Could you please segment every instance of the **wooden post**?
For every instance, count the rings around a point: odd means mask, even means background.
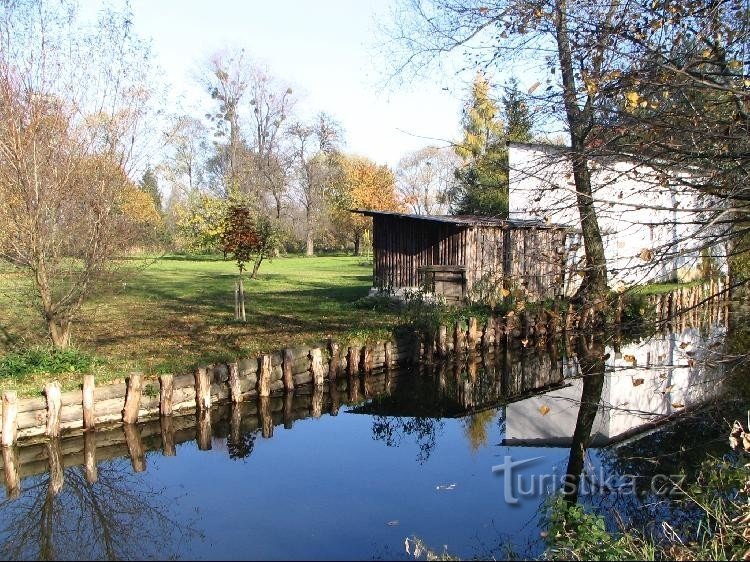
[[[239,373],[239,366],[237,362],[231,362],[228,366],[228,381],[230,392],[230,400],[235,404],[242,401],[241,383]]]
[[[211,450],[212,446],[211,439],[212,435],[211,418],[210,409],[202,409],[197,414],[197,445],[199,450],[204,451]]]
[[[145,471],[146,467],[144,448],[138,427],[133,424],[126,424],[122,426],[124,433],[133,471],[137,473]]]
[[[160,386],[160,416],[171,416],[173,412],[173,390],[174,378],[172,374],[163,374],[159,376]]]
[[[170,457],[176,456],[175,435],[174,425],[172,416],[162,416],[160,419],[160,426],[162,442],[162,455]]]
[[[314,419],[320,418],[322,414],[323,399],[324,395],[322,386],[315,386],[313,390],[311,401],[311,414]]]
[[[478,326],[476,317],[469,317],[468,322],[467,342],[467,346],[470,351],[475,349],[477,344],[478,336]]]
[[[349,377],[355,376],[359,374],[359,367],[357,358],[356,347],[348,347],[347,362],[347,373]]]
[[[481,349],[488,349],[491,344],[491,339],[492,321],[489,317],[485,322],[482,330],[481,345]]]
[[[259,363],[258,381],[257,384],[258,396],[262,397],[266,397],[270,396],[271,378],[271,356],[267,354],[263,354],[260,358]]]
[[[467,372],[469,379],[472,383],[476,382],[478,370],[479,358],[476,354],[470,351],[467,360]]]
[[[64,468],[59,437],[54,437],[47,442],[46,445],[48,456],[49,477],[48,492],[48,497],[53,497],[58,495],[64,486]]]
[[[292,349],[286,348],[283,353],[282,368],[282,376],[284,388],[287,393],[293,392],[294,388],[293,371],[294,354]]]
[[[95,403],[94,399],[95,381],[94,375],[89,374],[84,375],[82,391],[83,426],[85,430],[95,429]]]
[[[98,469],[96,459],[96,431],[86,431],[84,434],[84,457],[85,477],[87,481],[92,484],[98,480]]]
[[[272,414],[270,404],[270,400],[268,396],[260,396],[258,400],[258,415],[261,427],[261,431],[262,437],[267,439],[272,437],[274,428]]]
[[[460,321],[456,321],[454,328],[454,354],[457,354],[461,352],[463,348],[463,339],[464,341],[463,333]]]
[[[310,370],[312,377],[312,382],[315,387],[319,387],[323,385],[324,377],[324,372],[322,360],[322,353],[320,348],[316,347],[311,349],[309,354],[310,360]]]
[[[288,430],[293,428],[294,418],[294,394],[291,392],[287,392],[284,397],[283,416],[284,428]]]
[[[364,345],[361,350],[361,356],[360,371],[366,376],[371,375],[373,362],[372,359],[372,347],[369,345]]]
[[[125,404],[122,414],[124,424],[131,424],[137,422],[141,397],[142,383],[142,373],[134,372],[129,375],[127,382],[127,388]]]
[[[16,442],[17,428],[17,415],[18,411],[17,398],[17,392],[9,390],[3,392],[2,401],[2,432],[1,439],[3,447],[13,446]]]
[[[384,366],[386,370],[390,370],[393,364],[392,341],[386,341],[384,345]]]
[[[335,382],[338,378],[340,363],[340,347],[337,342],[329,341],[329,351],[330,355],[329,372],[329,381]]]
[[[15,499],[19,497],[21,488],[21,482],[18,470],[17,451],[15,446],[2,447],[3,469],[4,479],[6,490],[6,497],[10,499]]]
[[[204,367],[200,367],[196,370],[195,377],[195,393],[196,407],[200,410],[208,410],[211,406],[211,388],[209,376],[209,368]]]
[[[47,405],[47,418],[46,435],[49,437],[58,437],[60,434],[60,422],[61,400],[61,388],[59,383],[55,381],[45,385],[44,389]]]
[[[443,325],[440,325],[438,331],[438,337],[437,348],[438,356],[442,358],[446,357],[448,352],[447,339],[447,326]]]

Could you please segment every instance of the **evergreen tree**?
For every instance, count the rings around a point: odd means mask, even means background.
[[[156,208],[161,214],[162,210],[162,198],[158,186],[158,181],[156,176],[149,166],[144,173],[140,182],[140,190],[150,195],[154,202]]]
[[[508,217],[508,186],[507,139],[527,143],[531,138],[531,117],[514,80],[510,83],[507,94],[503,99],[505,122],[501,119],[499,106],[490,96],[491,87],[485,76],[478,74],[472,87],[471,100],[466,108],[463,121],[464,137],[455,152],[463,159],[465,165],[456,171],[458,184],[452,198],[454,214],[474,214],[487,216]]]

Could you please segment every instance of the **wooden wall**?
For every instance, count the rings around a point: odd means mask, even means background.
[[[423,266],[444,265],[466,266],[466,291],[471,291],[475,284],[484,278],[508,288],[512,288],[526,282],[527,289],[539,298],[553,298],[562,279],[564,269],[561,255],[556,252],[565,244],[565,231],[561,229],[529,228],[513,228],[494,226],[476,226],[460,225],[402,217],[375,216],[373,220],[374,274],[373,285],[381,289],[390,288],[421,287],[424,280],[418,269]]]

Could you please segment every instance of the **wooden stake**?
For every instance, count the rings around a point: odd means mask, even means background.
[[[284,350],[282,368],[282,376],[284,388],[286,392],[293,392],[294,388],[293,371],[294,356],[292,349],[288,348]]]
[[[242,405],[238,403],[232,403],[230,417],[230,438],[233,443],[237,444],[242,441]]]
[[[231,362],[228,366],[229,371],[228,378],[228,382],[230,390],[230,398],[233,403],[238,403],[242,401],[241,383],[239,373],[239,366],[237,362]]]
[[[329,381],[335,382],[338,378],[340,362],[340,347],[337,342],[329,341],[330,362],[329,365]]]
[[[316,347],[311,349],[309,354],[310,360],[310,370],[312,377],[312,382],[315,387],[319,387],[323,385],[324,377],[324,372],[322,360],[322,353],[320,348]]]
[[[62,456],[59,436],[49,440],[46,445],[48,456],[49,475],[48,496],[53,497],[58,495],[64,486],[64,466],[62,460]]]
[[[171,416],[173,412],[173,394],[174,378],[172,374],[163,374],[159,376],[160,386],[160,416]]]
[[[95,403],[94,399],[95,381],[94,375],[87,374],[89,375],[84,375],[82,391],[83,426],[85,430],[94,429],[95,427]]]
[[[47,418],[46,435],[50,437],[58,437],[60,434],[60,413],[62,405],[61,402],[61,388],[59,383],[55,381],[45,385],[44,389],[47,405]]]
[[[244,322],[246,321],[245,302],[244,288],[243,279],[240,274],[239,283],[239,297],[240,315],[240,319]]]
[[[371,345],[364,345],[361,351],[361,371],[366,376],[372,373],[373,367],[373,350]]]
[[[19,497],[21,488],[21,482],[18,470],[17,454],[17,450],[14,446],[2,447],[3,471],[6,490],[6,497],[10,499],[15,499]]]
[[[392,341],[386,341],[384,345],[384,366],[386,370],[390,370],[393,365]]]
[[[353,403],[357,403],[360,401],[359,386],[359,378],[351,378],[348,382],[348,401],[351,405]]]
[[[348,347],[347,362],[347,373],[350,377],[355,376],[359,374],[359,367],[357,357],[356,348],[352,347]]]
[[[481,343],[481,349],[488,349],[491,344],[491,339],[492,321],[489,317],[485,322],[482,332]]]
[[[126,424],[122,426],[124,433],[133,471],[137,473],[145,471],[146,466],[144,449],[139,429],[135,424]]]
[[[175,435],[173,420],[173,416],[162,416],[160,419],[160,424],[162,443],[162,455],[170,457],[176,456]]]
[[[442,358],[447,356],[448,351],[447,342],[447,334],[448,330],[446,325],[440,325],[438,331],[438,337],[437,348],[438,356]]]
[[[84,457],[85,477],[87,481],[92,484],[98,480],[98,469],[96,459],[96,432],[92,430],[84,432]]]
[[[204,451],[211,450],[212,446],[211,439],[212,433],[210,409],[204,409],[199,411],[197,417],[197,445],[199,450]]]
[[[129,424],[136,423],[138,418],[138,412],[140,404],[142,387],[142,373],[134,372],[129,375],[127,382],[127,388],[125,404],[122,414],[124,423]]]
[[[18,411],[17,396],[17,392],[9,390],[3,393],[2,402],[2,433],[1,438],[3,447],[13,446],[16,442],[17,428],[17,415]]]
[[[463,340],[464,340],[462,328],[460,322],[456,322],[454,328],[454,354],[457,354],[461,352],[463,348]]]
[[[271,376],[271,356],[267,354],[263,354],[260,358],[260,365],[257,384],[258,396],[262,397],[266,397],[270,396]]]
[[[200,410],[208,410],[211,406],[211,388],[209,376],[209,368],[204,367],[200,367],[196,370],[195,377],[196,407]]]
[[[472,350],[476,348],[478,337],[478,325],[476,317],[469,317],[468,321],[467,344],[468,349]]]
[[[331,405],[330,416],[337,416],[339,412],[340,404],[340,397],[339,392],[336,385],[334,381],[329,381],[329,393],[331,400]]]

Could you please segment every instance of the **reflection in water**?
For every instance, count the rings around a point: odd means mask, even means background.
[[[567,457],[567,473],[578,479],[585,475],[592,449],[604,465],[618,473],[648,474],[650,461],[638,460],[639,451],[669,445],[659,438],[636,441],[629,439],[718,395],[721,367],[707,368],[722,333],[705,334],[686,326],[684,331],[610,349],[590,337],[534,349],[500,349],[495,353],[428,365],[414,371],[398,371],[336,381],[323,388],[297,387],[294,393],[251,402],[215,405],[209,412],[159,419],[128,427],[69,436],[57,441],[2,451],[7,494],[0,517],[0,555],[4,558],[125,558],[178,557],[187,542],[197,543],[192,521],[169,515],[177,509],[173,498],[157,484],[159,457],[147,453],[160,449],[165,457],[180,454],[172,463],[205,461],[189,458],[196,447],[214,460],[224,455],[234,469],[249,469],[228,497],[243,493],[254,497],[240,506],[269,496],[264,517],[272,503],[283,503],[273,493],[276,477],[313,505],[317,496],[304,496],[307,490],[322,488],[320,481],[303,479],[339,469],[344,461],[363,453],[363,467],[346,472],[360,476],[369,467],[381,474],[373,459],[397,459],[383,448],[416,443],[416,464],[421,474],[449,473],[468,444],[474,462],[486,468],[484,487],[472,501],[472,511],[481,500],[488,501],[481,516],[508,524],[513,518],[492,494],[491,463],[496,461],[498,437],[506,447],[558,447]],[[387,504],[384,498],[394,483],[358,500],[367,513],[381,509],[383,522],[406,519],[404,494],[419,494],[412,489],[399,491]],[[461,505],[462,494],[482,472],[463,464],[457,479],[461,494],[441,493],[439,501],[450,502],[429,507],[436,513]],[[415,520],[427,520],[424,506],[433,498],[421,495]],[[346,496],[339,488],[320,501],[330,512],[331,497]],[[328,414],[330,424],[294,423],[300,420],[321,418]],[[349,494],[357,493],[358,484],[340,477]],[[663,439],[689,442],[690,434]],[[628,498],[633,514],[639,498]],[[362,438],[362,431],[370,431],[374,442]],[[277,523],[268,518],[268,537]],[[284,438],[292,449],[282,456]],[[178,444],[195,442],[194,448],[178,448]],[[351,438],[346,447],[339,447],[339,439]],[[247,557],[247,553],[238,549],[230,554]]]
[[[113,560],[176,557],[179,537],[195,533],[188,522],[171,518],[160,491],[151,487],[148,482],[138,478],[124,462],[108,461],[98,465],[96,482],[90,482],[90,476],[80,467],[73,467],[63,470],[61,465],[50,456],[53,471],[25,480],[23,493],[16,499],[7,499],[0,503],[3,515],[0,530],[0,558],[5,559],[100,559]],[[59,442],[54,448],[59,453]],[[170,496],[169,503],[176,499]]]

